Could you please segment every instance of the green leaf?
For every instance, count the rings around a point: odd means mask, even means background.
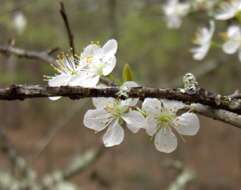
[[[129,64],[125,64],[122,71],[122,78],[124,82],[127,81],[132,81],[134,79],[133,74],[133,73]]]

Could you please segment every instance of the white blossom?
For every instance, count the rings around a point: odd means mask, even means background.
[[[88,45],[81,54],[80,57],[80,65],[86,65],[86,69],[85,70],[88,74],[90,76],[98,81],[99,81],[100,77],[109,75],[113,70],[116,65],[116,57],[115,55],[117,51],[118,45],[116,40],[114,39],[110,39],[112,40],[108,40],[101,48],[98,44],[91,43],[93,44]]]
[[[200,28],[196,34],[195,38],[193,43],[198,46],[193,48],[192,47],[191,51],[193,54],[193,58],[196,60],[200,60],[204,59],[207,54],[209,50],[211,45],[211,41],[215,30],[215,23],[212,21],[210,21],[210,28],[204,27]]]
[[[182,22],[182,18],[188,14],[190,8],[190,4],[186,2],[181,3],[179,0],[170,0],[163,6],[163,10],[166,17],[167,26],[170,28],[179,28],[181,26]]]
[[[126,127],[134,133],[138,132],[140,128],[144,128],[145,119],[143,115],[139,112],[132,108],[137,104],[138,99],[134,99],[120,100],[112,98],[93,98],[93,103],[96,109],[88,110],[84,117],[84,125],[89,128],[97,132],[101,131],[107,128],[107,129],[103,137],[103,142],[106,147],[110,147],[113,146],[118,145],[123,142],[124,136],[124,132],[123,125],[126,124]],[[129,81],[129,82],[124,83],[122,87],[132,87],[138,85],[133,82]]]
[[[154,142],[155,146],[158,150],[162,152],[169,153],[173,152],[177,147],[177,138],[173,132],[174,130],[178,133],[182,135],[187,135],[191,136],[196,135],[200,127],[199,120],[196,114],[187,112],[177,116],[177,111],[185,106],[183,103],[175,101],[163,100],[159,100],[155,98],[146,98],[143,103],[142,107],[143,111],[147,113],[146,124],[146,130],[147,134],[154,137]]]
[[[18,34],[22,34],[26,28],[27,24],[27,19],[23,13],[21,12],[16,12],[13,16],[13,23],[14,27]]]
[[[80,57],[76,56],[68,55],[60,55],[57,60],[55,65],[53,65],[58,74],[52,77],[47,77],[48,82],[49,86],[57,87],[60,86],[73,86],[92,87],[96,87],[99,81],[101,76],[106,76],[110,74],[114,68],[116,64],[116,59],[115,55],[117,50],[117,40],[112,39],[107,41],[105,45],[101,48],[98,44],[91,44],[87,46],[81,54]],[[51,97],[50,99],[54,100],[59,99],[59,97]]]
[[[240,61],[241,61],[241,32],[240,27],[236,25],[232,25],[231,27],[230,25],[227,31],[224,36],[225,40],[225,42],[222,47],[223,51],[228,54],[233,54],[237,52],[238,52],[238,56]]]
[[[230,1],[225,1],[221,3],[220,8],[217,12],[214,17],[218,20],[227,20],[232,18],[236,16],[237,14],[241,9],[241,1],[239,0],[228,0]]]

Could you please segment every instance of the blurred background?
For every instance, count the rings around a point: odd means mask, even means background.
[[[152,87],[181,87],[182,76],[189,71],[197,76],[200,85],[211,91],[228,94],[240,88],[241,74],[241,65],[235,56],[226,56],[218,49],[212,49],[205,60],[200,62],[193,61],[190,51],[193,35],[198,27],[208,24],[208,18],[204,15],[193,15],[185,18],[182,27],[177,30],[171,30],[167,28],[161,8],[162,0],[65,0],[65,6],[75,38],[76,47],[79,52],[92,41],[98,41],[102,44],[110,38],[116,38],[119,43],[117,57],[118,63],[113,75],[116,79],[120,79],[124,64],[128,63],[134,71],[135,81],[141,84]],[[241,130],[217,121],[201,117],[201,129],[197,136],[190,138],[186,137],[184,142],[179,138],[178,150],[171,154],[164,154],[157,151],[147,135],[142,131],[137,134],[132,134],[127,131],[124,143],[119,146],[109,149],[99,158],[97,162],[83,172],[74,176],[70,181],[78,185],[82,189],[93,190],[100,189],[123,190],[170,189],[170,185],[174,182],[183,170],[176,166],[177,163],[183,167],[192,170],[195,174],[195,178],[185,185],[185,189],[204,190],[239,190],[241,185]],[[19,154],[42,176],[57,169],[62,168],[76,155],[101,144],[102,134],[96,134],[84,127],[82,122],[85,111],[93,106],[90,99],[74,101],[63,97],[60,101],[50,101],[46,99],[38,99],[22,101],[0,102],[0,127],[6,131],[7,135]],[[63,21],[59,13],[59,2],[54,0],[0,0],[0,45],[7,45],[11,40],[16,47],[35,51],[44,51],[55,48],[65,51],[69,51],[68,40]],[[43,75],[52,75],[54,71],[49,64],[42,61],[21,58],[8,54],[2,54],[0,58],[0,86],[3,87],[12,84],[47,84],[43,79]],[[0,153],[0,172],[11,172],[11,167],[4,153]],[[57,52],[52,55],[56,57]]]

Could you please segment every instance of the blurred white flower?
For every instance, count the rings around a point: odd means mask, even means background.
[[[104,130],[106,128],[108,128],[103,137],[103,142],[106,147],[111,147],[119,144],[123,141],[124,137],[124,130],[122,127],[125,123],[129,130],[130,130],[134,133],[138,132],[140,128],[144,128],[145,119],[143,115],[139,112],[131,108],[137,104],[138,99],[119,100],[112,98],[93,98],[93,103],[96,109],[87,111],[84,117],[84,125],[88,128],[95,130],[97,132]],[[133,82],[128,81],[121,86],[130,87],[134,87],[132,85],[139,86]]]
[[[155,146],[158,150],[162,152],[169,153],[173,152],[177,147],[177,139],[173,131],[174,129],[178,133],[182,135],[187,135],[191,136],[196,135],[200,127],[199,120],[195,113],[184,113],[179,116],[176,115],[178,110],[184,107],[183,103],[175,101],[164,100],[160,100],[153,98],[146,98],[143,103],[142,107],[143,111],[147,113],[146,124],[146,131],[149,135],[154,137],[154,142]]]
[[[225,1],[220,4],[220,8],[217,12],[214,17],[218,20],[227,20],[232,18],[236,16],[237,14],[241,9],[241,0],[228,0],[230,1]]]
[[[170,28],[179,28],[181,26],[182,22],[182,18],[188,14],[190,8],[190,4],[187,2],[179,2],[179,0],[170,0],[163,6],[163,10],[166,17],[167,26]]]
[[[115,54],[117,50],[117,40],[112,39],[107,41],[105,45],[101,48],[96,44],[91,44],[87,46],[81,54],[80,57],[76,56],[68,55],[60,55],[57,60],[55,65],[52,65],[58,73],[56,76],[51,77],[47,77],[49,86],[57,87],[60,86],[73,86],[92,87],[96,87],[99,81],[101,76],[106,76],[110,74],[113,70],[116,64],[116,59]],[[51,97],[52,101],[60,98],[58,97]]]
[[[241,60],[241,32],[240,27],[236,25],[232,25],[231,27],[230,25],[226,33],[224,34],[225,42],[222,47],[223,51],[228,54],[233,54],[237,52],[238,50],[238,55],[240,62]]]
[[[18,11],[19,12],[14,13],[13,18],[13,25],[18,34],[22,34],[23,33],[25,29],[27,24],[27,20],[24,14],[23,13]]]
[[[192,47],[191,51],[195,60],[200,60],[204,59],[207,54],[209,50],[211,45],[211,41],[215,30],[215,25],[214,21],[210,21],[210,26],[209,30],[207,27],[200,28],[197,32],[193,42],[193,43],[198,46],[193,48]]]

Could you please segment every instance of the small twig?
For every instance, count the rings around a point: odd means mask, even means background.
[[[0,53],[5,54],[12,54],[21,58],[21,57],[31,59],[40,60],[44,62],[46,62],[50,64],[55,64],[55,59],[49,55],[49,52],[43,51],[34,51],[22,49],[20,48],[12,47],[8,45],[4,46],[5,45],[0,45]]]
[[[36,176],[35,172],[28,166],[25,159],[18,155],[16,150],[15,149],[11,144],[4,131],[1,128],[0,133],[0,148],[1,152],[5,154],[9,159],[13,165],[21,175],[32,182]]]
[[[60,2],[60,13],[64,22],[67,32],[68,36],[69,44],[71,48],[72,54],[75,55],[75,49],[74,40],[74,36],[71,30],[71,29],[68,19],[67,14],[65,10],[64,3],[62,2]]]
[[[52,173],[53,174],[46,175],[43,179],[43,189],[50,189],[58,183],[62,181],[68,180],[84,171],[92,165],[102,156],[105,151],[103,150],[105,150],[103,146],[100,147],[96,149],[92,149],[87,151],[83,154],[74,157],[63,170],[57,170]]]
[[[33,161],[34,160],[40,156],[40,154],[41,154],[45,151],[47,147],[57,135],[67,124],[78,112],[84,105],[80,105],[78,104],[70,110],[69,109],[65,115],[64,113],[65,117],[56,124],[51,130],[46,137],[43,138],[39,143],[36,153],[33,157]]]

